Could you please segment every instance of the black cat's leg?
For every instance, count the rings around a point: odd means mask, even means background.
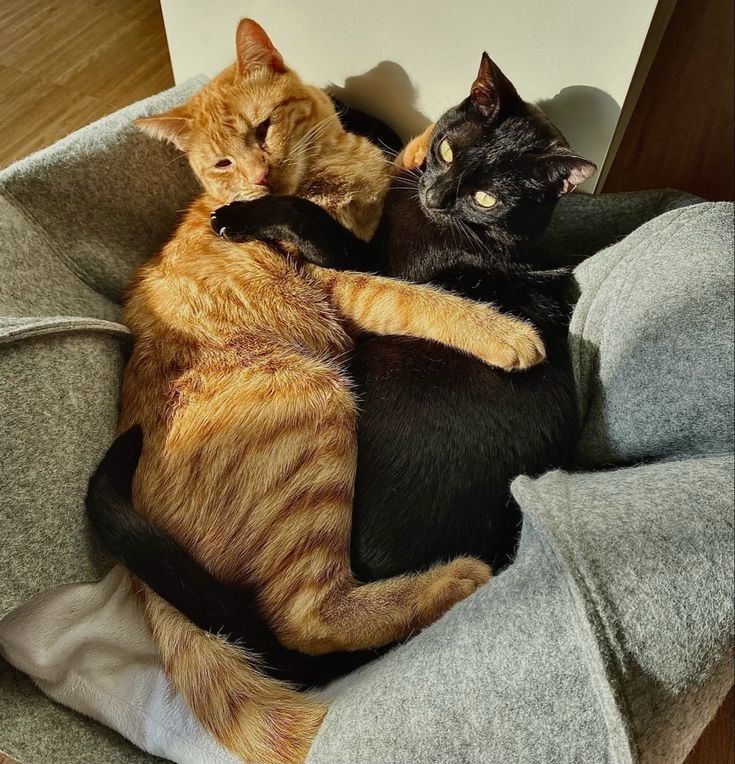
[[[215,210],[211,216],[211,225],[216,233],[229,241],[237,243],[256,240],[278,243],[284,242],[296,248],[307,261],[323,267],[344,270],[377,271],[377,261],[369,244],[358,238],[317,205],[305,199],[289,196],[267,196],[248,202],[235,202]]]
[[[345,129],[349,132],[365,137],[382,150],[388,159],[393,160],[400,152],[403,147],[403,143],[397,133],[385,123],[377,118],[361,110],[346,104],[333,95],[330,95],[341,123]]]
[[[470,267],[462,269],[450,269],[437,275],[433,282],[442,288],[475,300],[488,303],[499,302],[509,311],[514,311],[520,316],[536,324],[540,321],[547,325],[564,326],[568,324],[573,307],[578,298],[578,287],[570,269],[565,267],[542,270],[518,270],[511,280],[501,272],[494,273]]]

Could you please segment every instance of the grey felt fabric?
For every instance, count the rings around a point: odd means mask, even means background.
[[[732,204],[702,204],[669,212],[639,228],[623,242],[581,264],[575,272],[582,293],[572,318],[571,333],[584,424],[577,448],[579,465],[596,468],[608,464],[732,452],[734,440],[733,393],[733,232]]]
[[[672,191],[563,199],[546,238],[548,250],[573,262],[608,247],[577,267],[581,298],[573,319],[572,338],[584,425],[578,448],[580,468],[605,470],[517,479],[513,489],[526,515],[518,562],[436,625],[361,674],[334,705],[309,757],[313,764],[396,762],[675,762],[691,746],[732,681],[732,438],[732,205],[707,205]],[[86,480],[112,437],[117,414],[116,402],[129,339],[119,320],[119,302],[133,267],[159,248],[197,188],[187,166],[170,148],[139,135],[129,124],[136,115],[160,111],[184,99],[198,84],[191,83],[110,116],[0,174],[0,553],[0,617],[35,594],[58,584],[97,579],[108,565],[87,533],[81,508]],[[110,735],[98,760],[87,756],[96,727],[78,718],[57,736],[51,731],[68,716],[39,696],[34,703],[25,684],[4,679],[0,696],[0,740],[12,740],[17,757],[40,764],[65,760],[145,761],[145,757]]]
[[[552,223],[545,233],[540,246],[542,251],[570,262],[579,261],[601,251],[612,243],[620,240],[637,228],[653,218],[666,212],[688,206],[701,200],[686,193],[664,189],[658,189],[633,193],[621,193],[592,196],[584,194],[572,194],[564,197],[556,209]]]
[[[58,584],[95,579],[104,571],[86,528],[81,502],[89,475],[104,452],[116,427],[119,384],[129,340],[127,329],[118,323],[120,300],[133,268],[152,254],[170,236],[180,211],[196,193],[196,184],[186,163],[175,151],[142,135],[130,124],[134,117],[169,108],[199,86],[196,81],[113,114],[0,173],[0,476],[0,616],[35,594]]]

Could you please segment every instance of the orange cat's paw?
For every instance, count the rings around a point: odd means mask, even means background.
[[[490,578],[492,574],[491,568],[486,563],[476,558],[467,556],[456,558],[444,566],[445,570],[445,575],[450,578],[470,582],[477,588],[486,583]]]
[[[467,597],[489,580],[492,574],[491,568],[486,564],[478,559],[470,557],[461,557],[435,569],[438,576],[428,589],[423,604],[425,624],[429,624],[441,616],[454,605]]]
[[[421,166],[424,162],[428,153],[435,124],[431,123],[421,135],[411,140],[404,149],[402,156],[402,161],[404,169],[413,169]]]
[[[486,363],[508,371],[524,370],[544,361],[546,357],[545,346],[537,330],[532,324],[508,315],[494,313],[488,317],[491,323],[485,325],[485,332],[475,340],[471,352]]]
[[[506,339],[509,344],[509,352],[508,365],[503,367],[509,370],[521,370],[529,368],[545,360],[546,356],[544,343],[534,326],[523,321],[517,321],[510,335]]]

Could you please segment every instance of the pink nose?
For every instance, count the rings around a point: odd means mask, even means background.
[[[268,186],[268,176],[269,172],[266,168],[259,177],[255,178],[252,182],[253,185],[262,186]]]

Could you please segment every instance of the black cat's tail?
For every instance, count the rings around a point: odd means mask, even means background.
[[[369,651],[310,656],[286,648],[280,644],[259,611],[255,592],[248,587],[227,585],[219,581],[189,555],[174,538],[135,510],[132,501],[132,482],[143,448],[143,430],[136,425],[117,437],[90,479],[85,506],[91,525],[108,551],[155,592],[181,612],[199,628],[225,636],[228,640],[260,655],[264,673],[303,687],[320,686],[376,657],[377,653]]]
[[[117,437],[90,479],[86,501],[86,509],[91,525],[108,551],[158,594],[180,610],[188,599],[193,612],[199,612],[207,603],[208,595],[212,595],[210,576],[196,564],[169,534],[159,528],[134,509],[132,501],[132,483],[143,448],[143,433],[141,427],[136,425]]]

